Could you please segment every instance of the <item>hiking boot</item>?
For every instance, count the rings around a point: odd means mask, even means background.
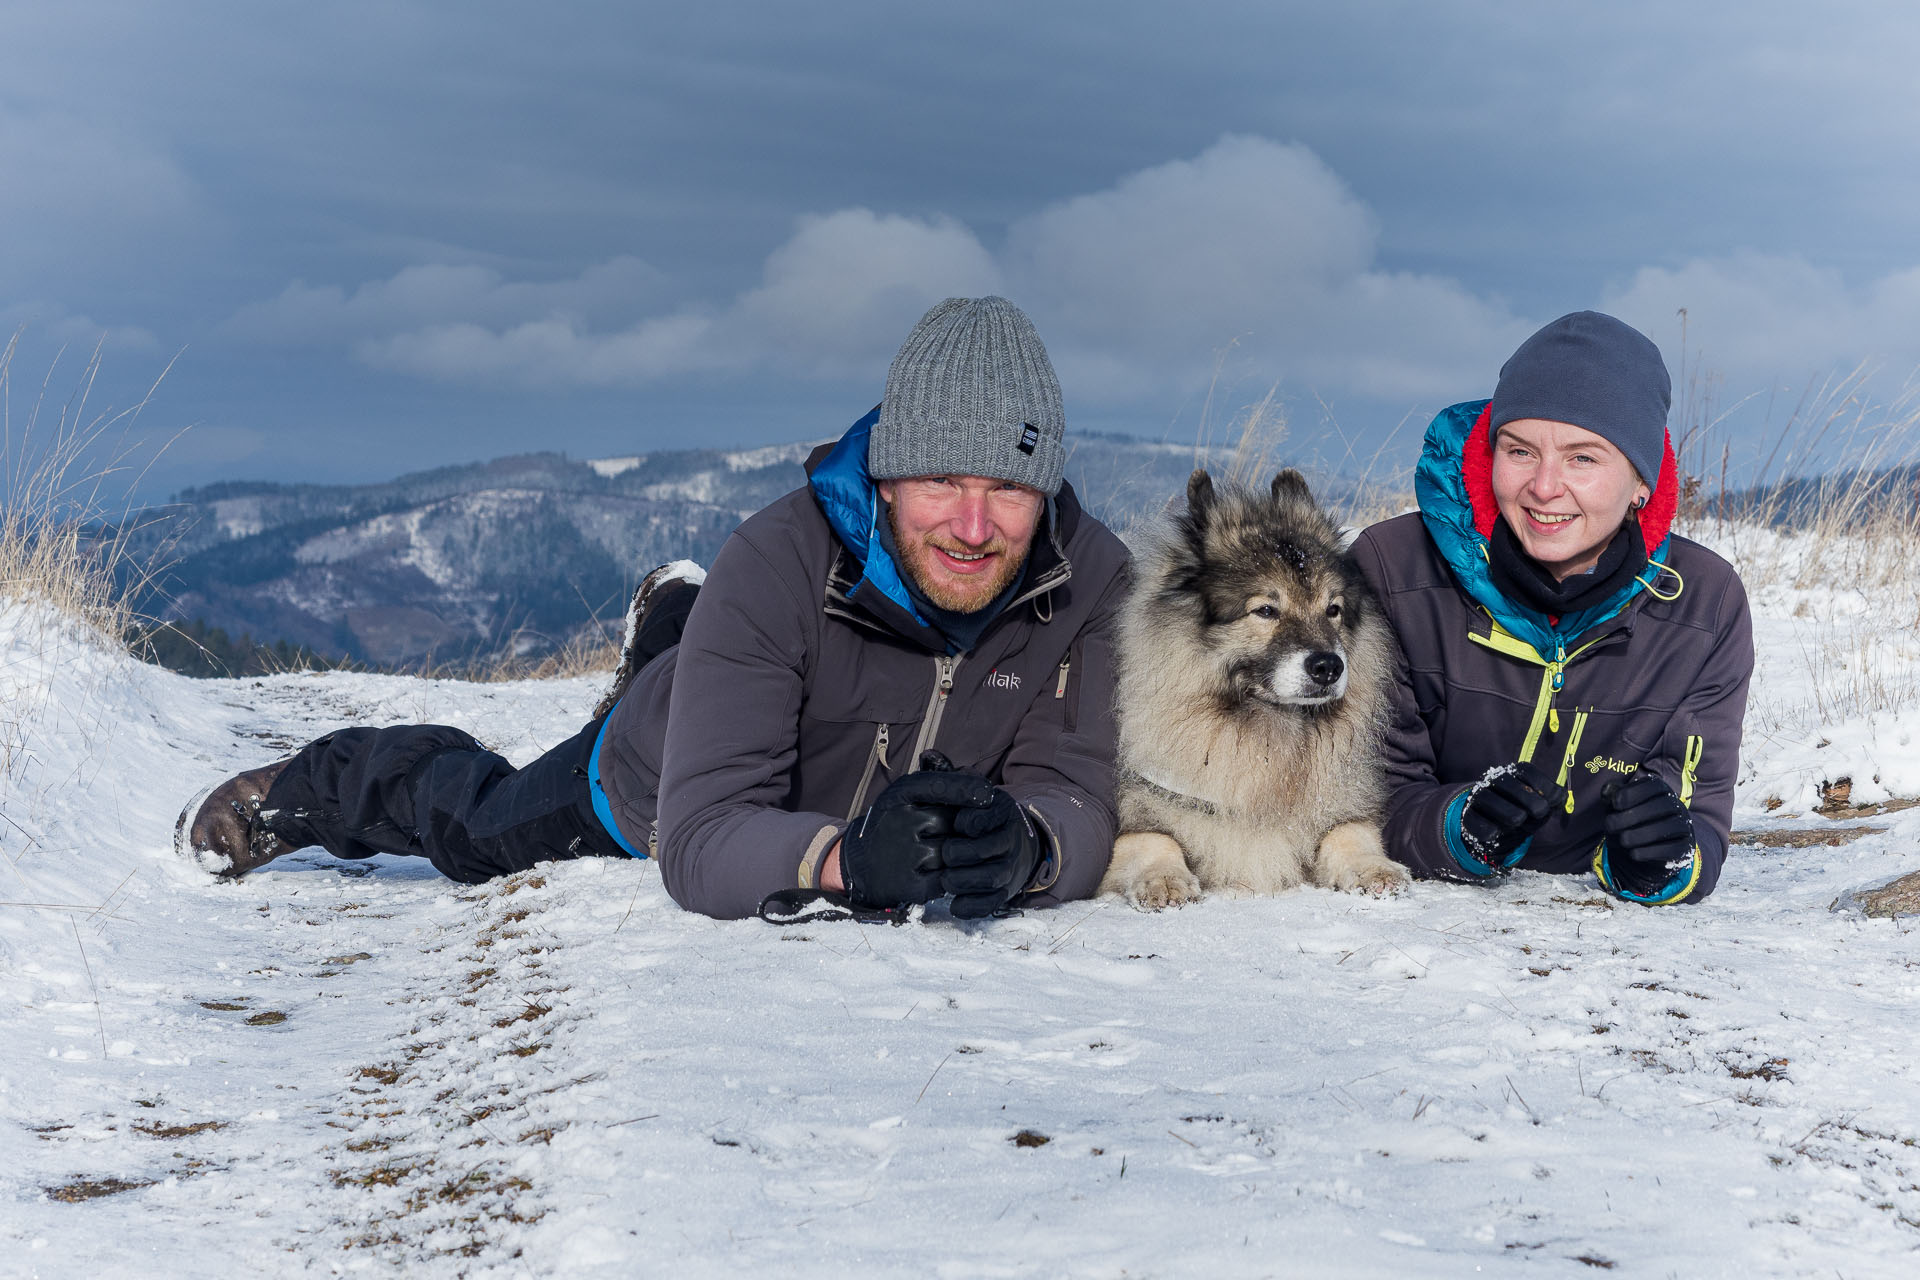
[[[687,615],[706,573],[693,561],[681,560],[661,565],[646,575],[635,592],[626,615],[621,658],[608,691],[597,704],[591,718],[597,720],[607,716],[625,693],[636,675],[652,659],[677,643]]]
[[[176,822],[175,851],[183,858],[223,878],[237,878],[269,862],[293,847],[265,825],[278,814],[262,807],[271,788],[292,757],[236,775],[207,789],[189,801]]]

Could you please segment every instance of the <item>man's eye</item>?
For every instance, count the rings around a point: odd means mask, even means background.
[[[1266,620],[1276,620],[1280,615],[1279,609],[1271,604],[1260,604],[1250,609],[1249,613],[1253,616]]]

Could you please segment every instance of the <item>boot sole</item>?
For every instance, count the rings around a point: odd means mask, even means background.
[[[232,866],[228,860],[209,851],[198,850],[192,846],[190,831],[193,820],[213,791],[223,784],[224,780],[206,786],[188,801],[176,821],[173,840],[175,853],[178,858],[216,877],[225,878],[231,875]]]

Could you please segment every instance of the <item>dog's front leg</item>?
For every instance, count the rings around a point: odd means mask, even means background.
[[[1378,896],[1400,892],[1410,883],[1410,876],[1406,868],[1386,857],[1378,825],[1368,822],[1352,821],[1335,825],[1321,840],[1317,850],[1314,871],[1316,883],[1342,891],[1364,891]]]
[[[1181,846],[1169,836],[1158,832],[1129,832],[1116,838],[1111,861],[1097,892],[1124,896],[1131,905],[1141,910],[1157,910],[1167,906],[1177,906],[1201,897],[1201,885],[1187,865]]]

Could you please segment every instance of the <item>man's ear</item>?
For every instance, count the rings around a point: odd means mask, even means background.
[[[890,506],[894,505],[896,481],[890,480],[876,480],[876,489],[882,500]]]

